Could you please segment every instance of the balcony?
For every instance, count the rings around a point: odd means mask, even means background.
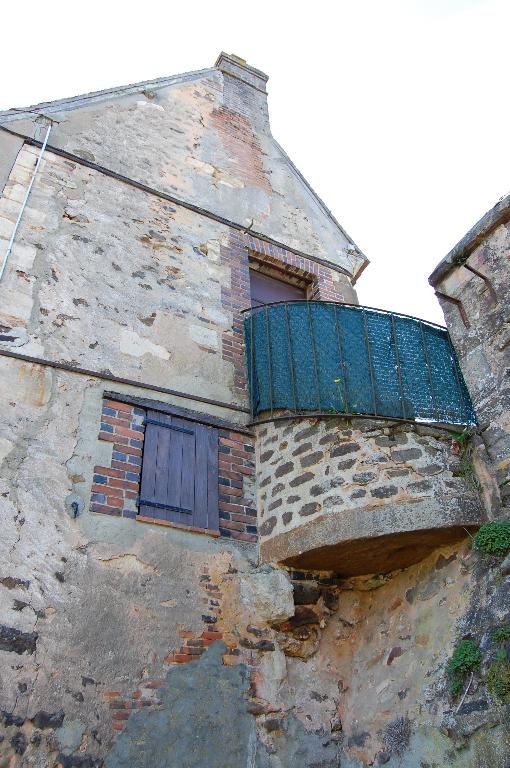
[[[245,314],[245,332],[252,419],[293,414],[340,414],[454,425],[474,425],[476,421],[468,393],[446,329],[412,317],[364,307],[323,302],[298,301],[268,305],[250,310]]]
[[[411,317],[363,307],[322,302],[295,301],[262,306],[245,313],[245,332],[252,415],[257,433],[257,478],[261,560],[306,568],[332,570],[345,575],[384,572],[416,563],[438,546],[461,538],[486,518],[476,489],[464,475],[458,458],[451,454],[451,431],[476,425],[475,415],[446,329]]]

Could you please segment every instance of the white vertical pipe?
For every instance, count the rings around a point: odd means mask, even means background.
[[[48,140],[52,126],[50,122],[30,181],[30,182],[26,192],[7,247],[0,270],[0,281],[2,279],[14,242],[27,202],[33,185],[43,156]]]

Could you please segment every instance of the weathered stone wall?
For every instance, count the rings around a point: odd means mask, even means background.
[[[465,527],[475,526],[486,518],[472,477],[467,477],[461,461],[451,450],[452,438],[448,431],[422,426],[358,419],[324,418],[274,422],[257,427],[258,508],[261,537],[261,556],[266,561],[280,561],[347,574],[387,571],[410,564],[425,556],[434,546],[465,535]]]
[[[45,107],[56,119],[50,143],[75,155],[74,159],[46,152],[0,290],[0,350],[46,359],[47,365],[0,357],[0,768],[116,768],[120,766],[205,768],[355,768],[376,763],[409,768],[494,768],[506,765],[504,712],[486,692],[483,667],[458,713],[446,690],[445,663],[456,639],[470,634],[484,646],[484,665],[491,657],[490,629],[509,616],[508,580],[482,562],[462,542],[431,553],[431,549],[485,516],[444,431],[336,419],[268,425],[259,430],[262,550],[323,520],[334,522],[306,546],[316,550],[341,534],[351,554],[325,573],[327,546],[320,552],[320,572],[291,572],[293,593],[285,569],[258,565],[254,542],[230,540],[229,531],[251,540],[252,467],[235,429],[245,425],[247,405],[240,310],[248,304],[248,254],[313,280],[314,298],[356,301],[349,277],[313,260],[318,256],[352,273],[365,261],[270,136],[264,78],[245,69],[248,85],[222,68],[97,95]],[[136,521],[134,479],[124,476],[121,496],[104,492],[115,484],[93,481],[98,467],[115,469],[112,445],[123,444],[139,460],[140,442],[98,439],[106,385],[100,376],[114,376],[117,394],[197,410],[196,396],[220,402],[203,404],[209,414],[232,422],[221,443],[220,538]],[[0,244],[6,246],[39,151],[2,132]],[[40,139],[45,123],[18,112],[0,116],[11,128]],[[420,564],[380,576],[344,579],[338,573],[399,568],[428,555]],[[353,534],[365,540],[370,528],[384,547],[359,551],[354,565]],[[165,199],[169,193],[208,210],[207,214]],[[124,511],[122,517],[95,511],[93,503]],[[50,363],[88,370],[90,374],[52,368]],[[243,233],[217,216],[250,228]],[[120,181],[99,165],[132,179]],[[140,426],[134,405],[129,424]],[[284,549],[274,550],[272,559],[285,559]],[[415,538],[398,539],[404,530]]]
[[[238,642],[229,636],[242,604],[232,596],[239,591],[239,575],[254,568],[255,546],[143,524],[132,519],[92,513],[87,504],[95,466],[111,461],[112,444],[97,439],[104,391],[98,380],[3,359],[2,363],[0,499],[2,523],[0,585],[0,704],[1,716],[0,765],[31,765],[45,768],[58,764],[88,766],[106,755],[130,711],[155,705],[162,678],[170,666],[188,661],[222,636],[232,649]]]
[[[458,305],[439,297],[446,320],[478,418],[482,437],[494,464],[504,506],[508,507],[510,496],[510,487],[507,483],[510,478],[510,391],[508,377],[510,366],[510,284],[508,264],[510,253],[510,225],[507,221],[478,239],[479,244],[471,248],[458,265],[453,265],[434,285],[439,292],[460,301],[467,327]],[[470,272],[462,262],[473,268],[489,279],[489,285],[479,276]]]
[[[356,300],[348,276],[313,260],[318,253],[351,271],[364,261],[270,137],[265,101],[214,71],[153,93],[67,105],[52,128],[51,142],[76,154],[75,161],[46,151],[0,287],[0,396],[0,500],[3,534],[0,549],[0,767],[57,766],[89,768],[104,764],[153,765],[153,737],[165,755],[178,749],[201,767],[206,754],[223,766],[250,765],[261,702],[253,702],[252,672],[265,653],[277,653],[270,623],[288,618],[294,610],[287,578],[270,570],[249,586],[256,559],[253,495],[253,457],[242,435],[247,402],[240,308],[248,307],[247,275],[250,250],[294,272],[309,272],[322,297]],[[101,422],[105,388],[127,396],[198,410],[229,422],[219,437],[220,538],[139,522],[136,515],[137,471],[141,460],[140,413],[132,406],[127,427]],[[0,246],[6,248],[40,150],[2,132]],[[314,251],[310,260],[216,219],[221,214],[290,244]],[[225,743],[221,751],[205,741],[200,751],[193,751],[197,718],[206,713]],[[40,139],[46,122],[29,119],[10,126]],[[157,192],[176,194],[209,210],[211,216],[170,202]],[[203,661],[205,672],[181,673],[182,665],[198,661],[208,646],[224,641]],[[88,164],[92,161],[132,178],[124,182]],[[145,758],[140,754],[137,728],[140,721],[149,746]],[[128,459],[120,470],[112,450],[121,445]],[[5,352],[42,360],[40,364],[5,357]],[[223,692],[224,712],[219,713],[216,681]],[[100,467],[119,472],[123,477],[98,474]],[[163,717],[164,727],[156,739],[154,722]],[[232,713],[237,712],[237,728],[232,732]]]
[[[0,582],[0,738],[0,766],[41,768],[137,765],[143,768],[171,765],[172,755],[187,756],[189,768],[202,768],[207,753],[213,766],[269,768],[359,766],[375,764],[469,768],[487,766],[475,756],[486,752],[487,738],[499,752],[504,747],[503,712],[486,692],[483,669],[458,715],[446,689],[445,665],[457,638],[469,634],[484,644],[486,658],[491,659],[490,630],[508,616],[508,580],[482,563],[463,544],[435,552],[418,565],[385,576],[342,580],[330,574],[292,572],[295,607],[285,573],[269,566],[256,570],[256,547],[92,513],[85,506],[75,519],[70,501],[85,496],[96,463],[107,463],[112,449],[97,437],[104,388],[94,379],[6,360],[2,362],[1,502],[3,527]],[[402,745],[392,734],[399,730],[398,717],[406,718]],[[407,450],[397,442],[378,449]],[[418,432],[404,434],[417,442]]]
[[[510,577],[502,576],[498,560],[480,558],[466,543],[438,549],[418,565],[383,576],[337,580],[319,579],[320,574],[293,573],[296,615],[283,624],[277,636],[286,657],[286,675],[281,684],[278,700],[298,718],[308,720],[310,728],[330,728],[338,746],[341,766],[387,765],[391,768],[445,768],[505,768],[510,758],[507,710],[487,689],[487,671],[499,648],[492,638],[493,630],[508,621],[510,602]],[[446,667],[456,642],[465,637],[470,637],[482,648],[482,664],[470,682],[467,674],[461,697],[451,697]],[[324,582],[334,583],[331,593],[324,593]],[[277,734],[273,741],[282,749],[283,735]]]
[[[9,332],[3,343],[30,354],[163,386],[171,384],[172,388],[229,402],[240,398],[233,385],[233,365],[221,356],[221,334],[231,327],[231,314],[221,307],[221,285],[229,285],[230,269],[221,263],[220,243],[228,241],[228,229],[180,208],[173,208],[160,199],[47,153],[23,220],[23,224],[2,283],[2,305],[0,321]],[[26,146],[19,155],[0,203],[6,226],[15,218],[38,151]]]
[[[46,152],[2,282],[0,320],[4,330],[0,345],[28,354],[165,387],[226,402],[247,405],[247,399],[241,309],[249,307],[248,261],[250,250],[258,250],[269,259],[291,271],[310,271],[321,298],[356,299],[346,276],[231,229],[226,226],[109,177]],[[26,144],[18,155],[0,202],[0,244],[6,247],[39,151]]]
[[[270,133],[266,94],[218,69],[210,69],[180,77],[168,78],[154,85],[124,88],[44,106],[41,110],[58,120],[52,130],[50,144],[156,189],[181,198],[290,246],[329,260],[350,272],[357,271],[366,260],[312,191]],[[32,136],[34,131],[34,113],[0,113],[0,122],[21,133]]]

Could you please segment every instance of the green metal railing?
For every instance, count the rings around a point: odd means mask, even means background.
[[[337,303],[297,301],[267,305],[249,310],[245,314],[245,337],[252,417],[313,413],[357,415],[457,425],[475,425],[477,420],[449,337],[445,328],[408,316],[370,308]]]

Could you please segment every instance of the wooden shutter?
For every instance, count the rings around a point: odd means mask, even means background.
[[[147,413],[139,509],[140,515],[211,530],[218,530],[218,433],[216,429],[181,418],[149,410]]]

